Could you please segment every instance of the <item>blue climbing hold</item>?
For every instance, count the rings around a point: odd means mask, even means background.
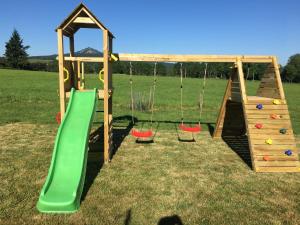
[[[262,104],[258,104],[257,103],[256,108],[260,110],[263,109],[263,105]]]
[[[292,150],[288,149],[290,150],[286,150],[285,153],[286,155],[291,156],[292,154]]]

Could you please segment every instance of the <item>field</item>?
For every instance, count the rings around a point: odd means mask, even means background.
[[[76,214],[64,215],[47,215],[38,213],[35,207],[42,186],[45,180],[50,162],[55,137],[58,126],[54,118],[59,108],[57,73],[8,70],[0,70],[0,138],[1,142],[0,153],[0,224],[161,224],[300,224],[300,174],[257,174],[252,171],[244,160],[239,151],[246,147],[241,145],[239,149],[231,148],[229,143],[219,140],[212,140],[210,133],[214,126],[227,81],[212,79],[208,80],[206,90],[202,121],[205,131],[196,136],[196,142],[179,142],[177,137],[190,138],[190,136],[179,132],[176,128],[180,119],[180,78],[159,77],[157,87],[154,115],[156,135],[154,144],[136,144],[134,140],[128,133],[131,113],[129,108],[130,100],[129,76],[114,74],[114,107],[116,152],[111,163],[102,165],[102,163],[91,157],[88,163],[87,176],[80,210]],[[197,102],[202,82],[197,79],[186,79],[184,83],[184,117],[186,121],[197,122],[199,113]],[[300,135],[300,85],[292,84],[284,84],[295,133]],[[134,91],[147,97],[152,83],[152,77],[136,76],[134,80]],[[146,128],[150,126],[150,112],[135,112],[134,115],[138,120],[137,126]],[[95,75],[87,75],[87,87],[97,87],[101,86]],[[254,94],[259,82],[247,82],[247,90],[249,94]],[[102,124],[102,114],[97,112],[94,123],[94,130]]]

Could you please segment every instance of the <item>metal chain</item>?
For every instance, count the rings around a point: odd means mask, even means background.
[[[151,112],[151,120],[150,118],[151,124],[151,128],[152,130],[153,120],[154,108],[155,92],[156,86],[157,76],[156,78],[157,72],[157,63],[156,61],[154,65],[154,69],[153,76],[154,76],[153,81],[153,88],[152,97]]]
[[[202,90],[199,95],[199,124],[200,126],[202,115],[203,109],[204,97],[205,91],[206,81],[207,71],[208,63],[206,63],[205,70],[203,78],[203,81]]]
[[[181,109],[181,122],[183,125],[183,65],[184,64],[180,63],[180,78],[181,76],[180,81],[181,81],[180,92],[181,95],[180,96],[181,101],[180,105]]]
[[[132,123],[133,125],[135,123],[134,118],[134,106],[133,91],[133,87],[132,72],[132,64],[130,61],[130,66],[129,71],[130,69],[129,73],[130,71],[130,85],[131,101],[131,113]]]

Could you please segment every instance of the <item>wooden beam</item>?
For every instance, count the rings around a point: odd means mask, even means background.
[[[70,73],[71,78],[70,76],[70,78],[72,82],[72,86],[74,87],[76,86],[75,83],[77,79],[76,78],[75,74],[77,74],[76,71],[77,71],[76,62],[68,62],[71,63],[71,68],[72,66]],[[69,36],[69,43],[70,53],[70,57],[74,57],[75,52],[74,37],[75,36],[71,36],[70,38]]]
[[[238,57],[239,59],[240,57],[241,62],[258,63],[272,63],[272,56],[254,56],[232,55],[175,55],[153,54],[135,54],[119,53],[118,57],[120,61],[137,61],[160,62],[222,62],[235,63]]]
[[[227,85],[224,96],[223,97],[222,105],[221,105],[218,116],[215,128],[213,135],[213,138],[220,138],[222,133],[223,127],[221,130],[220,127],[221,123],[225,122],[224,121],[226,110],[226,105],[228,100],[231,95],[232,81],[232,75],[233,77],[235,72],[236,74],[236,68],[231,69],[233,70],[231,74],[229,79],[228,80]]]
[[[247,103],[247,99],[246,88],[245,84],[244,75],[243,71],[241,58],[238,58],[237,61],[238,77],[240,86],[240,90],[243,102],[245,103],[243,104]]]
[[[66,96],[65,96],[64,77],[64,51],[63,40],[63,36],[62,29],[58,29],[57,31],[58,45],[58,57],[59,75],[59,90],[60,104],[60,108],[61,118],[63,118],[65,113],[65,107],[66,109],[65,102]]]
[[[95,23],[91,18],[87,17],[77,17],[73,22],[73,23],[77,23],[90,24],[95,24]]]
[[[280,74],[279,67],[277,62],[277,58],[275,56],[271,59],[273,60],[272,62],[274,67],[276,80],[278,90],[279,90],[280,97],[283,101],[285,98],[285,96],[282,83]]]
[[[65,56],[64,59],[66,61],[74,61],[89,62],[103,62],[103,57],[71,57]],[[58,58],[59,57],[55,58],[58,59]]]
[[[109,100],[108,91],[109,86],[108,88],[109,82],[108,84],[109,68],[109,38],[108,31],[104,30],[103,33],[103,58],[104,78],[104,161],[107,162],[109,161],[109,150],[110,146],[109,141],[110,141],[109,134],[109,111],[108,98]]]

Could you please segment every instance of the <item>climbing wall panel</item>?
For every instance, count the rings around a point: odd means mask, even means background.
[[[248,97],[248,100],[244,107],[245,111],[246,122],[248,133],[248,137],[252,159],[253,167],[256,172],[300,172],[299,167],[299,161],[295,138],[294,136],[288,109],[285,99],[277,102],[279,104],[274,104],[274,99],[270,99],[257,97]]]

